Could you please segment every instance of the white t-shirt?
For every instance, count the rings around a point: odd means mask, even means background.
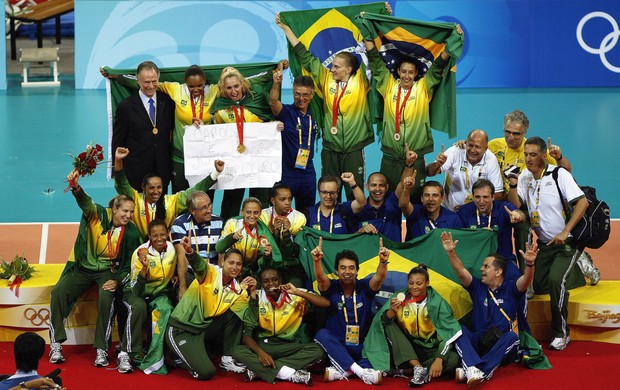
[[[444,186],[446,193],[445,199],[443,205],[452,211],[457,207],[472,201],[472,185],[479,179],[486,179],[492,182],[495,188],[495,192],[503,192],[503,183],[498,161],[494,154],[487,149],[482,158],[478,163],[473,166],[467,159],[466,154],[466,150],[454,146],[447,149],[445,152],[447,159],[441,168],[441,172],[446,173]]]
[[[537,181],[531,172],[526,169],[519,177],[517,189],[519,197],[527,204],[529,213],[533,223],[533,227],[539,238],[543,243],[547,243],[557,235],[564,229],[566,222],[562,203],[552,173],[557,167],[554,165],[549,164],[541,179]],[[572,176],[566,169],[559,169],[558,174],[558,183],[565,201],[569,204],[576,200],[584,195]],[[539,220],[538,226],[535,225],[534,218]]]

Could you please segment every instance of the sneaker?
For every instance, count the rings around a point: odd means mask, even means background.
[[[305,384],[309,386],[312,386],[313,384],[310,372],[307,371],[302,369],[303,370],[297,370],[294,374],[290,376],[287,380],[293,383],[301,383]]]
[[[246,367],[244,365],[237,362],[231,357],[233,356],[222,356],[220,364],[220,368],[230,372],[241,373],[245,372],[246,371]]]
[[[94,366],[99,367],[104,367],[109,365],[107,352],[101,349],[97,349],[96,353],[96,357],[94,361]]]
[[[467,379],[465,369],[464,369],[460,367],[455,369],[455,381],[458,383],[462,383],[466,382]]]
[[[118,364],[117,371],[120,373],[129,373],[133,372],[133,369],[130,360],[130,358],[127,352],[120,352],[118,355]]]
[[[258,378],[258,376],[252,371],[248,369],[246,369],[245,373],[245,377],[244,381],[246,382],[250,382]]]
[[[570,336],[566,336],[568,337],[558,337],[554,338],[550,344],[550,348],[556,350],[560,351],[566,349],[567,345],[571,342]]]
[[[381,371],[376,370],[369,368],[365,368],[362,372],[360,376],[360,377],[364,383],[369,384],[381,384],[382,380],[382,375]]]
[[[425,368],[421,366],[415,366],[414,369],[413,376],[409,383],[410,387],[420,386],[428,382],[428,369]]]
[[[330,366],[325,368],[324,381],[326,382],[338,380],[342,380],[346,379],[346,377],[341,371],[336,368],[332,366]]]
[[[532,284],[530,284],[527,289],[526,292],[526,296],[528,300],[532,299],[534,297],[535,293]]]
[[[387,371],[383,371],[382,374],[383,377],[394,377],[407,378],[407,374],[404,369],[397,368],[393,368]]]
[[[481,370],[474,366],[471,366],[467,368],[466,372],[467,384],[469,388],[472,388],[478,385],[484,381],[484,374]]]
[[[50,357],[49,362],[52,364],[56,364],[61,363],[65,361],[65,359],[62,353],[62,348],[60,343],[51,343],[50,346],[50,354],[49,352]]]
[[[594,266],[593,261],[591,257],[588,253],[583,251],[577,261],[577,263],[583,274],[586,277],[590,280],[589,284],[592,286],[596,285],[600,280],[600,271]]]

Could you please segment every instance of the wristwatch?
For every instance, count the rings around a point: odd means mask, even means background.
[[[26,386],[26,381],[22,382],[19,385],[20,388],[26,388],[26,389],[30,387]]]

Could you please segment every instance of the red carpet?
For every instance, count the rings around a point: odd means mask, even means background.
[[[620,355],[620,345],[591,342],[572,342],[566,350],[561,352],[545,350],[546,354],[554,367],[550,370],[529,370],[515,363],[497,370],[490,382],[484,383],[477,388],[511,389],[536,388],[571,390],[585,388],[613,388],[619,379]],[[113,369],[95,368],[92,364],[95,352],[88,346],[66,346],[63,350],[68,361],[60,365],[50,365],[44,357],[39,368],[39,374],[45,374],[61,367],[63,381],[68,390],[89,389],[103,390],[112,389],[202,389],[206,386],[210,389],[258,389],[273,389],[273,385],[260,381],[244,383],[242,375],[221,372],[212,380],[205,382],[195,380],[183,369],[174,369],[166,376],[148,375],[138,372],[122,375]],[[313,375],[315,388],[335,389],[343,385],[349,390],[370,388],[358,379],[352,379],[347,382],[323,383],[322,374]],[[0,343],[0,373],[14,373],[14,362],[11,343]],[[446,378],[427,385],[424,388],[441,389],[466,389],[465,384],[458,384]],[[408,381],[402,378],[385,378],[382,385],[392,388],[408,388]],[[303,388],[303,385],[294,385],[286,382],[278,384],[278,388]],[[111,355],[111,367],[115,366],[115,355]]]

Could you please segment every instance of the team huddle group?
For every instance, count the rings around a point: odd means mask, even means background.
[[[489,379],[500,364],[516,361],[520,349],[519,332],[528,331],[526,290],[551,295],[553,349],[563,350],[570,341],[567,323],[568,289],[585,284],[584,274],[596,285],[599,275],[591,263],[577,264],[578,255],[569,233],[588,204],[570,173],[570,163],[557,146],[538,137],[525,138],[530,120],[518,109],[504,116],[504,137],[490,140],[484,131],[477,129],[445,151],[444,146],[429,165],[423,156],[433,151],[428,105],[444,73],[449,53],[439,55],[424,76],[419,75],[418,60],[404,56],[395,77],[388,71],[372,41],[365,41],[370,70],[384,99],[381,170],[364,178],[363,148],[375,139],[367,99],[369,83],[355,56],[345,51],[334,55],[330,70],[314,57],[277,15],[276,19],[309,76],[299,76],[293,83],[294,104],[280,103],[282,76],[288,61],[281,61],[271,74],[249,80],[233,68],[225,68],[217,85],[208,85],[200,66],[189,67],[183,84],[158,81],[160,72],[153,62],[143,62],[136,70],[139,91],[118,105],[113,136],[115,196],[106,207],[94,203],[79,184],[77,172],[69,175],[72,191],[83,213],[71,260],[51,294],[50,363],[65,362],[61,343],[67,340],[64,323],[77,297],[95,283],[99,287],[95,366],[107,366],[115,314],[121,336],[117,371],[127,373],[137,367],[146,373],[166,374],[171,364],[185,368],[197,379],[209,379],[217,372],[212,358],[219,355],[221,369],[245,374],[245,380],[285,381],[312,384],[309,366],[328,357],[324,377],[327,382],[357,376],[367,384],[380,384],[383,376],[397,373],[411,376],[410,385],[418,386],[442,375],[453,375],[471,387]],[[185,126],[235,122],[242,135],[244,122],[281,121],[282,179],[270,189],[250,189],[250,196],[244,199],[245,188],[225,191],[221,216],[212,215],[212,187],[227,164],[217,159],[212,172],[190,189],[184,176],[182,140]],[[458,242],[445,230],[440,239],[451,266],[474,302],[470,325],[460,325],[449,304],[430,284],[428,269],[422,263],[411,270],[401,291],[395,291],[378,313],[371,313],[371,302],[386,280],[391,253],[383,244],[383,237],[395,242],[417,238],[435,229],[495,229],[498,239],[498,251],[484,259],[479,278],[466,269],[456,252]],[[340,251],[333,260],[324,258],[321,239],[315,248],[300,248],[292,239],[303,227],[333,234],[374,234],[380,243],[378,268],[371,278],[358,280],[359,261],[354,249]],[[323,128],[322,173],[317,185],[312,153],[320,122]],[[299,251],[310,251],[313,260],[312,271],[320,294],[313,293],[312,278],[299,262]],[[314,117],[308,108],[316,89],[324,99],[324,118]],[[565,220],[562,198],[573,207],[571,217]],[[274,80],[268,95],[259,93],[266,80]],[[322,264],[334,264],[335,275],[327,276]],[[425,179],[444,172],[445,183]],[[152,322],[145,345],[142,325]],[[338,202],[344,186],[348,201]],[[406,232],[401,231],[403,214],[406,220]],[[165,194],[172,181],[172,195]]]

